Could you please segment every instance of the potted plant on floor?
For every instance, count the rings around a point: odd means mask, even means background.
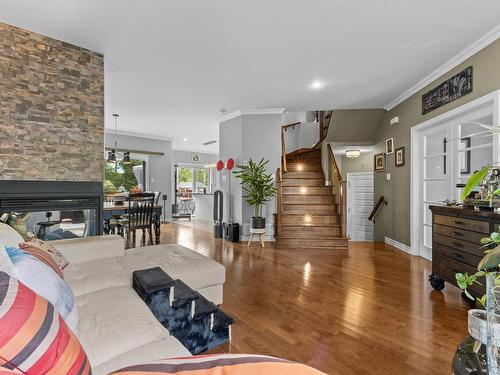
[[[235,171],[235,177],[241,180],[240,184],[245,193],[244,197],[247,203],[255,208],[255,213],[252,218],[251,225],[252,229],[264,229],[266,224],[265,219],[262,215],[262,207],[270,201],[276,194],[272,174],[267,174],[266,167],[269,161],[262,158],[257,164],[251,159],[249,160],[248,165],[237,165],[238,170]]]

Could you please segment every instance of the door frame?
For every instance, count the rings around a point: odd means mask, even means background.
[[[352,181],[352,177],[359,176],[371,176],[374,183],[374,179],[375,175],[374,171],[368,171],[366,172],[348,172],[347,175],[347,221],[347,234],[348,236],[350,241],[357,242],[364,242],[361,240],[353,240],[351,236],[350,227],[350,213],[352,206],[353,200],[351,192],[350,182]]]
[[[485,107],[492,106],[493,124],[500,125],[499,121],[500,117],[500,90],[495,91],[435,117],[421,123],[411,128],[411,138],[410,143],[411,147],[410,170],[410,242],[412,255],[419,255],[429,260],[432,260],[432,253],[421,246],[421,213],[420,200],[422,188],[420,178],[423,166],[421,164],[421,147],[419,147],[420,133],[434,126],[459,116],[464,115],[471,111]],[[493,137],[493,153],[499,156],[499,135]]]

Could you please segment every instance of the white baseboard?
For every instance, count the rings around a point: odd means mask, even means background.
[[[411,255],[419,255],[419,254],[415,252],[408,246],[395,240],[388,237],[384,237],[384,242],[394,247]]]

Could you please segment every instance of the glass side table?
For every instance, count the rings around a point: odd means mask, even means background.
[[[481,345],[479,352],[475,353],[473,350],[475,340],[472,337],[468,336],[459,346],[453,359],[452,367],[453,375],[488,375],[486,349],[485,345]]]

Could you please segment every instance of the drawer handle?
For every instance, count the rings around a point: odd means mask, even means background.
[[[452,233],[457,236],[458,236],[462,237],[466,235],[460,232],[453,231]]]
[[[466,223],[462,221],[454,221],[454,224],[459,225],[466,225]]]
[[[455,258],[462,259],[463,259],[464,256],[462,254],[455,252],[452,253],[452,254]]]
[[[463,247],[465,246],[463,244],[456,242],[452,242],[452,244],[458,247],[464,248]]]

